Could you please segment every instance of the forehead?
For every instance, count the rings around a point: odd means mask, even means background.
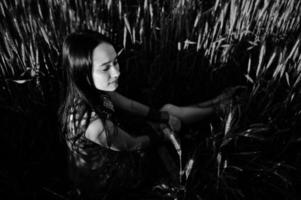
[[[114,48],[111,44],[105,43],[100,43],[93,51],[93,62],[99,63],[100,64],[111,61],[112,60],[116,57],[116,52]]]

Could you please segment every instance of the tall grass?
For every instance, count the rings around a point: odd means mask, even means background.
[[[97,30],[109,36],[120,46],[116,48],[125,48],[125,56],[122,61],[122,88],[128,95],[157,106],[168,101],[181,104],[193,103],[213,95],[227,85],[242,83],[248,88],[239,102],[233,102],[218,122],[212,124],[211,135],[198,142],[200,147],[195,149],[191,171],[186,183],[187,198],[207,199],[218,198],[224,199],[241,198],[257,199],[266,198],[270,195],[281,198],[293,199],[300,182],[300,160],[297,147],[301,141],[297,126],[300,121],[300,81],[301,77],[300,34],[301,3],[296,0],[283,1],[247,0],[229,0],[199,1],[175,0],[167,1],[145,0],[136,2],[104,0],[99,1],[43,0],[34,1],[14,0],[1,0],[0,5],[0,71],[1,93],[0,100],[3,105],[14,111],[23,112],[31,109],[32,105],[55,106],[58,98],[60,63],[60,52],[62,41],[67,34],[76,30],[87,28]],[[203,130],[197,130],[200,135]],[[217,91],[209,90],[214,87]]]

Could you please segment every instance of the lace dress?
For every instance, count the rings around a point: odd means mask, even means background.
[[[70,169],[70,176],[82,193],[87,199],[124,199],[129,193],[147,185],[149,181],[148,178],[147,165],[149,165],[141,152],[122,152],[114,151],[93,142],[85,137],[85,132],[89,123],[99,118],[93,110],[90,117],[85,112],[80,122],[78,112],[81,108],[82,104],[78,99],[74,107],[70,111],[68,127],[68,131],[66,136],[66,140],[69,151]],[[108,97],[105,98],[104,105],[107,109],[106,113],[108,118],[113,114],[114,110],[113,105]]]

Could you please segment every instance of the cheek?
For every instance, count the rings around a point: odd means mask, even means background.
[[[105,74],[95,73],[93,73],[93,80],[96,88],[99,89],[103,89],[103,87],[104,87],[108,84],[109,76]]]

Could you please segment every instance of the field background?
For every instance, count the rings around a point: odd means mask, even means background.
[[[183,150],[189,152],[185,154],[184,165],[190,158],[195,162],[184,186],[186,193],[183,199],[299,199],[301,183],[300,124],[301,106],[300,91],[301,67],[300,41],[301,19],[301,2],[297,0],[280,1],[254,0],[146,0],[140,1],[102,0],[96,1],[64,0],[0,0],[0,96],[1,124],[0,145],[1,153],[0,178],[0,197],[40,199],[41,197],[51,199],[70,199],[73,191],[66,177],[65,152],[57,128],[56,111],[59,103],[60,79],[60,51],[63,39],[69,33],[79,29],[90,29],[97,30],[111,37],[117,43],[117,50],[124,48],[120,61],[121,73],[119,91],[130,97],[157,108],[168,102],[180,105],[186,105],[209,99],[220,93],[225,88],[239,84],[247,87],[246,92],[242,94],[239,102],[233,102],[226,111],[217,117],[183,129]]]

